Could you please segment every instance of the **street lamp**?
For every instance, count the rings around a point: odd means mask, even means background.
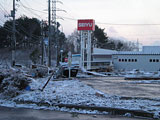
[[[60,50],[61,56],[61,63],[62,61],[63,50]]]

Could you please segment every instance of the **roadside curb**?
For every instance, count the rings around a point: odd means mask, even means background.
[[[155,120],[155,116],[154,113],[148,112],[141,110],[132,110],[120,108],[105,107],[91,106],[78,105],[68,104],[52,104],[45,102],[41,103],[43,102],[40,102],[36,103],[38,102],[26,101],[14,101],[18,104],[35,104],[39,106],[46,106],[50,107],[48,106],[63,108],[63,107],[66,108],[73,109],[73,108],[78,110],[82,109],[80,110],[92,110],[92,111],[96,110],[102,112],[108,112],[109,115],[117,115],[128,116],[129,114],[129,117],[137,117],[152,118],[152,119],[154,118]],[[160,116],[156,116],[156,117],[158,120]]]
[[[72,108],[79,109],[92,110],[96,110],[102,112],[107,112],[111,115],[124,115],[128,113],[131,114],[131,117],[135,117],[133,116],[139,117],[154,118],[154,114],[149,112],[147,112],[140,110],[133,110],[118,108],[105,107],[89,106],[76,105],[68,104],[57,104],[59,105],[54,105],[60,107],[60,108],[63,107],[69,108],[72,109]]]

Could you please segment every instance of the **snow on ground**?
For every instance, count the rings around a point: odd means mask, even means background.
[[[80,69],[84,72],[82,73],[85,73],[97,76],[106,77],[107,77],[107,75],[101,74],[102,73],[88,71],[84,68]]]
[[[160,84],[160,80],[137,80],[139,81],[135,80],[134,81],[130,81],[129,83],[138,84]]]
[[[41,109],[42,106],[34,105],[37,103],[46,103],[52,106],[43,106],[43,108],[48,109],[58,109],[60,108],[50,107],[57,104],[66,104],[83,105],[105,107],[122,108],[136,110],[141,110],[149,112],[160,112],[160,101],[154,100],[134,99],[123,99],[122,100],[120,96],[113,96],[105,94],[99,91],[92,88],[93,87],[88,86],[81,82],[77,80],[54,81],[51,81],[42,93],[39,89],[42,88],[47,79],[43,78],[44,79],[40,79],[34,80],[30,86],[33,91],[26,91],[22,94],[12,99],[12,101],[16,101],[17,103],[19,102],[20,104],[14,104],[14,106],[23,106],[28,107],[30,106],[36,109],[39,108]],[[25,104],[28,103],[27,105]]]
[[[29,91],[25,91],[21,94],[16,97],[5,100],[1,99],[0,101],[0,105],[2,106],[13,107],[21,107],[37,109],[46,109],[55,110],[66,111],[84,113],[91,113],[96,114],[94,113],[99,113],[98,111],[80,110],[64,108],[55,107],[54,105],[63,104],[71,104],[76,105],[91,106],[104,107],[121,108],[135,110],[141,110],[155,113],[160,112],[160,100],[158,100],[152,99],[154,100],[146,99],[137,99],[135,98],[125,99],[119,96],[116,96],[105,94],[100,91],[93,89],[92,87],[85,84],[76,79],[72,80],[54,81],[53,80],[49,82],[49,83],[46,87],[42,93],[41,89],[48,79],[48,77],[44,78],[42,78],[32,79],[32,83],[30,84],[31,90]]]

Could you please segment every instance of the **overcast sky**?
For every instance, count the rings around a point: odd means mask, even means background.
[[[126,39],[132,41],[137,41],[137,39],[144,45],[160,45],[160,25],[134,25],[135,24],[160,24],[160,13],[159,15],[160,7],[160,0],[60,0],[64,3],[63,4],[57,3],[57,8],[62,9],[67,11],[67,13],[61,12],[57,12],[58,17],[59,16],[64,17],[64,20],[58,19],[58,21],[63,25],[60,29],[64,31],[66,35],[68,35],[72,33],[77,26],[77,21],[73,19],[95,19],[96,24],[102,28],[105,28],[105,32],[107,32],[108,36],[117,38],[122,39]],[[30,17],[37,17],[38,19],[42,19],[47,20],[47,0],[20,0],[22,1],[18,3],[17,8],[17,17],[24,14]],[[2,7],[3,5],[8,12],[8,14],[11,8],[12,10],[12,0],[1,0],[0,7],[0,17],[1,19],[0,24],[2,24],[2,22],[4,11]],[[31,8],[38,10],[43,12],[38,12],[27,9],[23,7],[22,8],[22,4],[30,8]],[[67,18],[73,18],[71,19],[65,19]]]

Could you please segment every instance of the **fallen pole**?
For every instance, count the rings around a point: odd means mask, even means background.
[[[54,72],[53,72],[46,83],[45,84],[41,90],[42,91],[43,91],[53,76],[54,74]]]

